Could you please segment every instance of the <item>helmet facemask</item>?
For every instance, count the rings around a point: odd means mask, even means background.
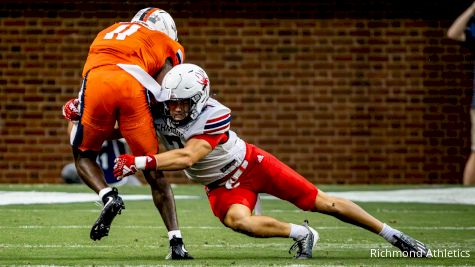
[[[202,92],[197,92],[196,94],[189,98],[180,99],[176,98],[171,99],[164,102],[164,108],[165,114],[173,124],[178,125],[184,125],[199,115],[197,108],[199,102],[202,96]],[[178,115],[174,114],[178,105],[183,113]]]
[[[172,68],[165,76],[162,83],[162,90],[169,90],[171,95],[170,100],[165,101],[165,115],[175,124],[183,125],[192,120],[196,119],[205,107],[209,97],[210,85],[208,77],[204,70],[198,66],[193,64],[181,64]],[[172,102],[182,101],[183,100],[188,100],[187,104],[189,108],[185,117],[181,120],[177,120],[177,118],[173,116],[171,106],[177,103]]]

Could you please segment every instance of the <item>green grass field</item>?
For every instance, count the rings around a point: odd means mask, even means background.
[[[168,240],[163,223],[151,200],[125,201],[126,209],[116,219],[111,228],[110,236],[95,242],[89,239],[89,230],[99,213],[100,207],[91,202],[66,204],[0,205],[0,265],[4,265],[119,266],[325,266],[475,266],[475,205],[431,204],[357,203],[383,221],[426,243],[430,248],[453,253],[466,252],[470,257],[441,256],[428,259],[415,259],[396,257],[371,257],[371,249],[383,250],[395,250],[380,237],[325,215],[300,211],[288,203],[278,200],[263,200],[263,214],[287,221],[300,224],[306,218],[319,233],[321,238],[315,251],[313,259],[296,261],[287,252],[293,243],[291,239],[280,238],[264,239],[251,238],[225,228],[212,214],[201,186],[180,185],[174,188],[175,195],[192,195],[202,197],[197,200],[177,200],[177,209],[181,228],[187,248],[196,259],[191,261],[171,261],[163,259],[168,252]],[[0,185],[0,191],[92,192],[84,185]],[[395,189],[387,186],[329,186],[322,188],[326,191],[382,190]],[[120,187],[121,195],[136,194],[149,194],[149,187]]]

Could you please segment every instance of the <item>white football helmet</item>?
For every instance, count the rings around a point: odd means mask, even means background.
[[[158,8],[149,7],[141,10],[132,18],[131,22],[139,23],[143,25],[152,30],[159,31],[164,33],[172,39],[178,41],[177,29],[176,28],[175,23],[173,19],[170,14],[163,10]]]
[[[185,121],[196,119],[203,109],[209,99],[210,91],[210,81],[205,71],[200,67],[194,64],[184,63],[175,66],[166,74],[162,82],[162,89],[170,91],[170,101],[190,99],[190,107],[188,117]],[[165,100],[165,110],[168,114],[167,105]]]

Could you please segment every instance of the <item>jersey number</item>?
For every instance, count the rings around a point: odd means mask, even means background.
[[[184,148],[184,146],[181,141],[180,137],[176,136],[166,135],[164,135],[164,137],[169,145],[174,147],[175,148]]]
[[[104,37],[104,39],[109,40],[107,39],[112,39],[115,37],[116,40],[125,40],[126,37],[136,32],[141,26],[136,24],[124,24],[126,25],[121,25],[116,28],[116,29],[112,31],[107,33]]]

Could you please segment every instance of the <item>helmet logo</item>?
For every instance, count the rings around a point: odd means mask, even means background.
[[[141,23],[144,26],[151,30],[158,31],[164,33],[173,40],[178,41],[178,39],[176,27],[172,17],[165,11],[158,8],[148,7],[150,8],[145,8],[141,10],[132,18],[131,22]]]
[[[205,75],[205,74],[201,72],[197,72],[196,74],[197,80],[197,82],[201,84],[202,86],[203,84],[203,91],[208,84],[209,84],[209,80]]]
[[[157,23],[155,22],[160,21],[160,18],[158,14],[156,13],[152,14],[148,19],[148,21],[152,22],[153,23]]]

